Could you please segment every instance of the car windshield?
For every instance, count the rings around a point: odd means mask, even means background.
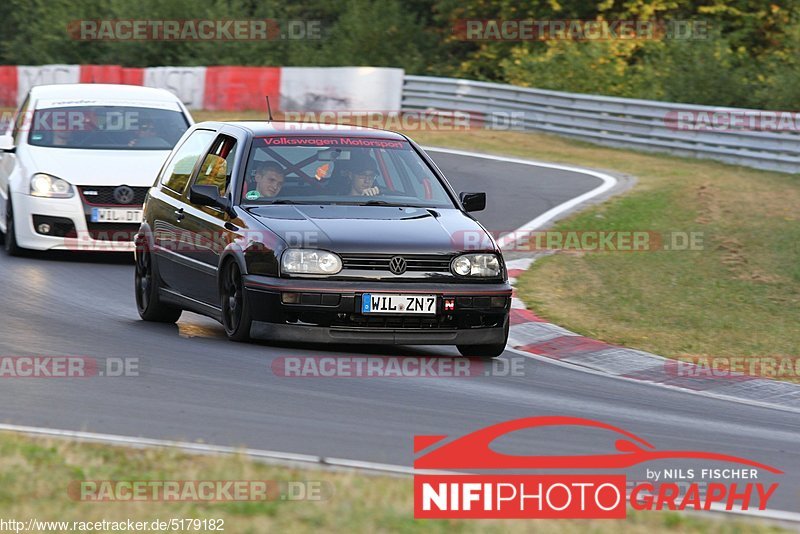
[[[246,168],[242,194],[242,205],[290,204],[341,204],[444,208],[453,208],[454,204],[444,187],[428,165],[412,148],[408,141],[335,136],[280,136],[255,138]]]
[[[110,105],[94,105],[89,106],[55,107],[35,110],[30,122],[29,144],[44,147],[92,149],[132,150],[171,150],[189,125],[186,119],[175,104],[174,109],[149,107]]]

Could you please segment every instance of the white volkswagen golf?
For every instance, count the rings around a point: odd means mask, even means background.
[[[0,137],[0,227],[7,252],[15,256],[27,250],[54,250],[132,251],[132,239],[140,224],[144,199],[166,157],[194,120],[178,97],[165,90],[133,86],[96,84],[64,84],[33,87],[18,110],[14,120]]]

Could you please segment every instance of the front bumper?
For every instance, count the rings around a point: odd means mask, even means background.
[[[434,344],[457,345],[497,344],[506,342],[511,296],[511,285],[502,282],[486,284],[361,281],[342,281],[274,278],[249,275],[245,277],[245,292],[254,322],[252,336],[282,341],[389,344]],[[363,293],[427,294],[437,296],[437,310],[435,315],[373,315],[361,313],[361,297]],[[280,296],[284,293],[300,294],[300,304],[285,304]],[[444,310],[445,299],[453,299],[454,309]]]
[[[84,205],[78,194],[71,198],[47,198],[12,192],[12,200],[17,242],[22,248],[41,251],[50,250],[89,251],[94,252],[131,252],[135,249],[132,238],[139,225],[120,225],[110,224],[100,227],[101,231],[89,227],[88,216],[92,207]],[[36,231],[34,218],[51,223],[55,219],[62,221],[69,227],[61,236],[46,235]],[[129,209],[142,209],[137,205],[131,205]],[[104,239],[94,239],[101,236]]]

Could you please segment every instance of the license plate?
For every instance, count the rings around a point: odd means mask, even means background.
[[[413,295],[391,294],[372,294],[366,293],[362,295],[362,313],[367,314],[420,314],[435,315],[436,311],[436,295]]]
[[[116,209],[112,208],[108,209],[104,208],[92,208],[91,217],[91,222],[98,223],[141,223],[143,210],[129,209]]]

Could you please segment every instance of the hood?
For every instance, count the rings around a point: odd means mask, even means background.
[[[328,249],[340,253],[411,254],[436,254],[453,253],[468,250],[493,250],[494,246],[481,225],[457,209],[421,208],[402,208],[383,206],[281,205],[250,208],[250,213],[268,229],[280,236],[291,246]]]
[[[56,148],[28,146],[27,151],[34,165],[33,172],[40,172],[50,174],[78,186],[100,186],[125,185],[150,187],[154,182],[158,172],[171,150],[112,150]]]

